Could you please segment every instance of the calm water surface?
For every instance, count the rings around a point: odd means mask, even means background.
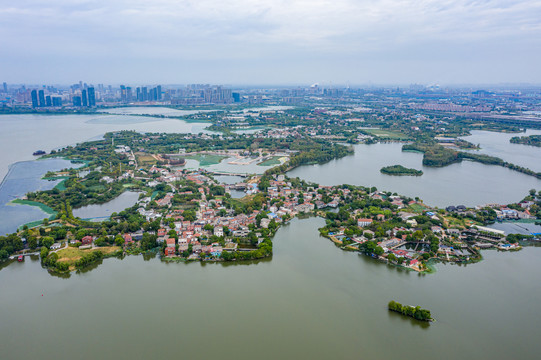
[[[41,190],[49,190],[55,187],[61,180],[43,180],[42,178],[49,170],[54,171],[58,171],[67,168],[78,167],[83,164],[75,164],[70,161],[62,159],[43,159],[45,160],[19,162],[11,166],[9,173],[0,184],[0,235],[13,232],[21,225],[34,221],[50,217],[50,215],[44,212],[39,207],[11,203],[11,201],[21,197],[30,192]]]
[[[296,220],[279,231],[275,239],[275,254],[271,260],[250,264],[165,264],[156,259],[144,261],[142,257],[128,257],[123,260],[109,259],[92,271],[73,275],[68,279],[53,277],[41,268],[38,261],[15,263],[0,270],[2,320],[0,324],[0,345],[3,359],[39,358],[70,359],[190,358],[199,359],[394,359],[398,358],[435,359],[537,359],[541,349],[538,339],[538,327],[541,317],[538,307],[541,297],[538,275],[541,270],[541,248],[529,248],[516,253],[483,252],[484,262],[465,267],[438,265],[438,273],[425,276],[388,267],[363,256],[339,250],[331,242],[318,236],[317,228],[325,224],[322,219],[311,218],[306,220]],[[417,304],[431,310],[437,321],[428,327],[387,311],[386,304],[392,299],[407,304]]]
[[[112,114],[129,115],[153,115],[176,116],[183,116],[206,112],[210,112],[214,110],[184,110],[174,109],[166,107],[159,107],[137,106],[131,106],[129,107],[122,107],[102,109],[98,110],[98,112],[108,113]]]
[[[375,186],[380,190],[390,191],[413,197],[420,197],[427,205],[442,207],[461,204],[471,206],[493,203],[505,204],[518,201],[528,194],[529,189],[541,189],[541,180],[498,166],[485,165],[469,161],[465,161],[440,168],[427,167],[422,165],[422,154],[402,151],[402,143],[378,143],[371,145],[360,144],[355,146],[355,151],[354,155],[331,161],[322,165],[301,166],[289,172],[288,176],[297,177],[324,185],[336,185],[345,183],[354,185]],[[411,168],[422,170],[424,174],[418,177],[408,176],[391,176],[380,173],[381,167],[398,164]]]
[[[136,203],[139,198],[139,192],[130,191],[126,191],[122,193],[122,194],[106,203],[102,204],[97,204],[85,206],[77,209],[73,209],[73,215],[82,219],[86,219],[99,218],[109,217],[112,213],[117,212],[123,211],[127,208],[132,207]]]
[[[194,133],[205,132],[204,128],[210,123],[189,123],[182,120],[132,116],[112,115],[0,115],[0,154],[0,179],[4,178],[10,165],[16,162],[34,159],[32,153],[39,149],[49,152],[54,149],[86,141],[100,136],[107,132],[125,130],[133,130],[141,132]]]
[[[528,168],[537,172],[541,172],[541,148],[527,145],[517,144],[513,144],[508,141],[513,137],[520,136],[541,135],[541,130],[527,130],[523,133],[516,133],[512,134],[495,132],[481,131],[471,131],[472,135],[462,138],[474,144],[478,144],[482,147],[477,152],[501,158],[506,161]]]

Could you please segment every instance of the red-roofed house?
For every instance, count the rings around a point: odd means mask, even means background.
[[[133,243],[133,240],[131,234],[124,234],[123,236],[125,243],[126,244]]]
[[[82,239],[82,243],[83,247],[85,245],[91,245],[93,240],[92,236],[84,236]]]

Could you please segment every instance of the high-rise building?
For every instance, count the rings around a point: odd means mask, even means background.
[[[148,99],[148,91],[147,87],[142,87],[142,101],[147,101]]]
[[[82,90],[82,96],[81,94],[82,102],[82,106],[87,107],[88,105],[88,103],[87,90]]]
[[[121,101],[122,103],[126,103],[127,101],[127,94],[126,87],[123,85],[121,85],[120,88]]]
[[[45,101],[44,90],[39,90],[38,93],[39,106],[41,107],[45,107],[46,105]]]
[[[32,90],[31,93],[32,102],[32,106],[33,108],[37,108],[39,106],[38,101],[38,97],[37,90]]]
[[[77,107],[81,107],[82,103],[82,99],[81,96],[74,96],[73,99],[73,106]]]
[[[52,99],[52,103],[54,107],[61,107],[62,105],[62,98],[60,97],[53,97]]]
[[[88,106],[91,107],[95,107],[96,105],[95,91],[94,87],[89,87],[87,90],[88,102]]]
[[[142,88],[138,87],[136,89],[136,97],[137,101],[142,101],[142,96],[141,89]]]
[[[3,82],[3,90],[6,94],[8,92],[7,87],[7,83],[5,82]]]
[[[51,97],[50,95],[47,95],[45,99],[46,101],[46,106],[48,107],[52,106],[52,102]]]
[[[158,85],[156,89],[157,89],[157,99],[158,101],[162,100],[162,89],[161,85]]]
[[[127,102],[131,102],[132,100],[132,88],[130,87],[126,87],[126,98]]]

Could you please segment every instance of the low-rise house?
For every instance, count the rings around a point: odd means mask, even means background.
[[[221,226],[215,226],[213,232],[214,235],[220,237],[224,236],[224,234],[223,227]]]
[[[92,236],[88,236],[88,235],[82,238],[81,242],[83,246],[86,245],[91,245],[93,241],[93,240]]]
[[[126,245],[134,242],[132,238],[131,234],[125,234],[123,235],[124,241]]]
[[[357,220],[357,224],[359,227],[363,227],[371,225],[373,222],[373,220],[372,219],[362,218]]]

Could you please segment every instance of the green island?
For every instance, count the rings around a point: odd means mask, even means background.
[[[423,175],[423,171],[414,169],[412,168],[407,168],[401,165],[393,165],[391,166],[387,166],[380,169],[380,172],[384,174],[396,176],[419,176]]]
[[[516,144],[531,145],[529,146],[541,147],[541,135],[532,135],[528,136],[518,137],[513,137],[510,139],[510,143]]]
[[[429,310],[423,309],[418,306],[414,307],[414,306],[403,305],[399,303],[391,300],[388,304],[388,309],[391,311],[397,312],[401,314],[415,319],[421,321],[425,321],[430,322],[434,321]]]

